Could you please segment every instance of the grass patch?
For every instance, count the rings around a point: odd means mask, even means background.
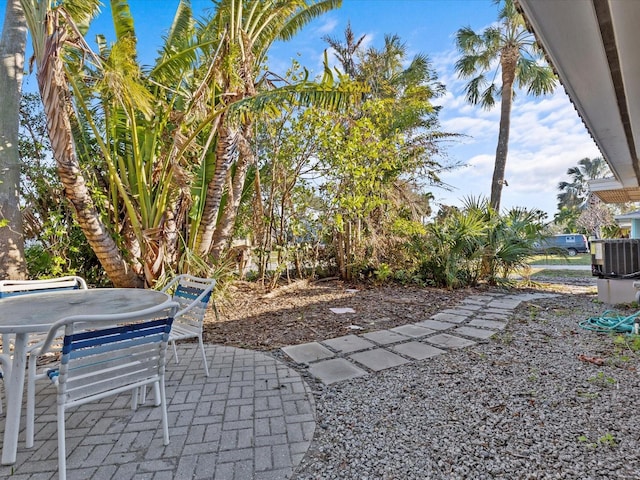
[[[592,276],[590,271],[574,270],[558,270],[540,269],[536,269],[533,266],[530,278],[534,280],[541,277],[548,278],[591,278]]]
[[[529,264],[533,266],[536,265],[591,265],[591,254],[579,254],[573,257],[558,255],[542,254],[530,257]]]

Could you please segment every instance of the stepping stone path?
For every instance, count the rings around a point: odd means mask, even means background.
[[[505,328],[514,310],[521,302],[552,297],[557,295],[540,293],[520,294],[487,293],[468,297],[455,307],[446,309],[423,321],[389,329],[360,334],[352,334],[322,341],[284,347],[280,349],[295,362],[307,365],[310,374],[325,384],[329,384],[360,377],[415,361],[421,361],[443,354],[448,351],[467,347],[488,339]]]

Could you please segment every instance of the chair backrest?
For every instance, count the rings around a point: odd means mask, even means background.
[[[83,403],[132,389],[150,383],[164,374],[166,349],[173,318],[179,306],[174,302],[168,302],[162,305],[132,313],[111,315],[75,316],[60,320],[53,325],[40,352],[44,354],[60,329],[64,329],[63,349],[59,369],[49,371],[49,377],[57,381],[59,395],[63,395],[65,404],[70,405]]]
[[[10,355],[6,354],[0,354],[0,379],[2,379],[5,373],[9,371],[11,364],[11,359]],[[0,410],[1,408],[1,399],[0,401]],[[1,409],[0,412],[1,414]]]
[[[208,306],[216,280],[212,279],[197,277],[186,274],[182,274],[174,278],[167,286],[162,289],[163,292],[173,292],[173,300],[180,305],[180,310],[175,314],[176,322],[196,328],[200,328]]]
[[[87,285],[84,279],[78,276],[65,276],[51,279],[37,280],[6,280],[0,281],[0,298],[50,291],[62,290],[87,289]]]

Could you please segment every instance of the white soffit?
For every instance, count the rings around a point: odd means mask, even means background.
[[[640,145],[640,58],[637,51],[640,41],[640,0],[518,0],[529,23],[553,65],[562,83],[622,188],[639,187],[640,166],[635,164],[638,155],[636,145]]]
[[[619,203],[636,202],[640,201],[640,187],[623,187],[621,183],[614,178],[606,178],[604,179],[597,179],[588,181],[589,190],[604,202],[607,203]]]

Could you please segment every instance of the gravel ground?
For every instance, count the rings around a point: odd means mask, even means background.
[[[628,339],[585,331],[577,326],[580,320],[602,313],[607,307],[594,301],[594,295],[563,294],[559,297],[521,304],[507,329],[486,342],[434,358],[329,386],[315,384],[318,428],[311,447],[294,476],[294,480],[343,479],[371,480],[448,479],[580,479],[640,479],[640,378],[637,370],[640,363],[640,353],[632,350]]]

